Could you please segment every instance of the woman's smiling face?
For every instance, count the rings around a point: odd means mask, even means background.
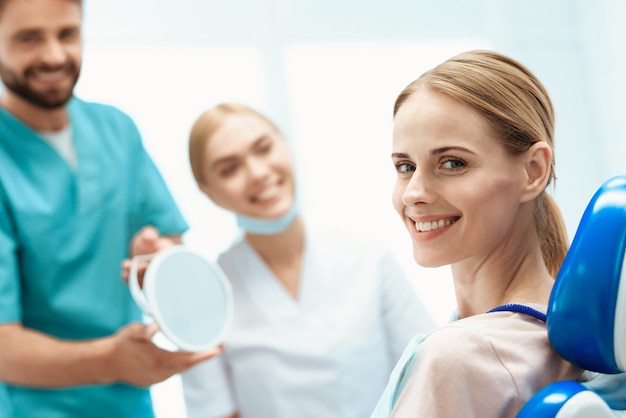
[[[206,181],[199,186],[215,203],[224,208],[244,215],[267,219],[275,219],[285,214],[293,204],[295,189],[294,175],[291,155],[284,137],[272,126],[260,117],[250,113],[229,114],[222,124],[208,140],[204,149],[203,170]]]
[[[508,152],[484,116],[466,104],[428,88],[419,88],[398,109],[394,120],[392,158],[397,174],[392,203],[409,231],[413,244],[414,258],[418,264],[432,267],[455,263],[474,258],[481,261],[504,243],[513,231],[521,202],[524,177],[523,162]]]

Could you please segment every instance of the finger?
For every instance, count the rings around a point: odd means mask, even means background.
[[[192,353],[186,353],[188,360],[190,364],[196,364],[210,359],[217,356],[223,352],[223,346],[222,345],[206,350],[200,352]]]
[[[151,340],[159,329],[155,321],[154,323],[147,325],[139,323],[135,323],[128,326],[132,337],[137,340],[147,341],[151,341]]]
[[[159,244],[160,236],[158,230],[153,226],[146,226],[141,230],[137,233],[132,242],[131,249],[131,254],[134,258],[134,256],[147,254],[158,252],[159,248]]]
[[[139,234],[139,239],[144,242],[155,242],[159,237],[160,236],[157,229],[153,226],[152,225],[148,225],[141,230]]]
[[[124,281],[128,283],[132,261],[127,259],[121,263],[121,275]],[[143,277],[149,263],[148,261],[143,261],[138,263],[137,270],[137,274],[140,287],[142,287],[143,281]]]
[[[159,325],[155,322],[154,322],[149,325],[145,327],[147,329],[145,331],[147,340],[151,340],[154,336],[159,330]]]
[[[131,264],[131,261],[127,259],[128,260],[124,260],[121,264],[121,273],[122,279],[126,282],[128,282]]]
[[[149,261],[143,261],[138,264],[137,273],[137,277],[140,288],[143,288],[143,284],[145,275],[145,273],[149,264]]]
[[[161,353],[163,364],[169,364],[171,368],[176,369],[178,373],[198,364],[211,359],[217,356],[222,352],[218,347],[200,352],[195,352],[175,351],[175,352],[159,349]]]
[[[159,239],[155,241],[155,246],[157,251],[160,251],[171,247],[175,245],[177,245],[178,244],[168,237],[159,237]]]

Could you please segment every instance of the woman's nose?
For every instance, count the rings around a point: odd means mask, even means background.
[[[410,180],[406,185],[406,187],[402,196],[403,203],[408,206],[426,203],[433,203],[436,199],[436,191],[432,180],[426,174],[415,171]]]
[[[268,163],[264,159],[255,157],[249,159],[247,163],[248,172],[251,179],[255,180],[258,179],[263,178],[269,174],[270,170]]]

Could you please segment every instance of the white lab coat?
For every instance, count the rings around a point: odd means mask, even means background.
[[[240,240],[219,258],[218,262],[231,282],[234,296],[234,318],[232,328],[226,340],[226,349],[221,356],[199,365],[181,375],[188,418],[222,417],[238,410],[241,418],[368,418],[388,381],[391,370],[408,342],[416,333],[429,331],[435,326],[398,264],[382,246],[370,240],[341,233],[316,230],[308,231],[304,254],[299,300],[293,300],[260,258],[245,240]]]

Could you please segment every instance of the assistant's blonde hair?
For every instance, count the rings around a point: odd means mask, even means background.
[[[421,76],[406,87],[397,98],[394,107],[394,115],[411,94],[423,87],[445,94],[470,106],[482,114],[489,122],[507,149],[515,156],[527,151],[537,141],[545,141],[554,151],[554,110],[548,94],[544,87],[534,75],[522,64],[506,56],[492,51],[475,50],[462,53],[449,59]],[[544,261],[552,277],[556,276],[568,249],[569,243],[562,215],[556,203],[549,193],[543,192],[536,201],[535,222]],[[556,179],[553,158],[549,183]]]
[[[261,119],[278,131],[276,125],[264,115],[250,107],[241,103],[225,102],[217,105],[203,112],[196,120],[192,126],[189,137],[188,147],[190,164],[193,175],[198,184],[205,184],[207,179],[204,178],[203,169],[202,170],[206,144],[228,116],[234,114],[246,114],[253,115]]]

